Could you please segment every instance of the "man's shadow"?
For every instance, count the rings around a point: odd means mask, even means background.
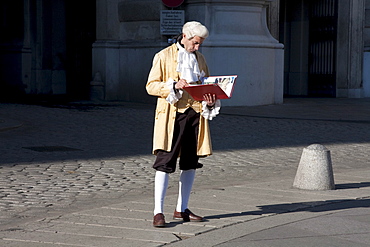
[[[343,199],[320,201],[315,201],[292,203],[276,204],[256,206],[259,208],[258,210],[241,212],[239,213],[230,213],[204,216],[204,223],[210,220],[228,218],[245,216],[252,215],[279,214],[298,212],[320,212],[341,210],[345,209],[362,208],[366,208],[370,207],[370,198],[365,198],[363,199]],[[368,187],[370,187],[370,182],[361,182],[359,183],[354,183],[340,184],[336,185],[336,189],[338,190]],[[166,227],[175,227],[186,222],[182,221],[174,221],[176,220],[166,223]]]
[[[264,205],[258,206],[259,210],[241,212],[239,213],[234,213],[222,214],[206,216],[205,218],[206,220],[227,218],[254,215],[275,214],[279,214],[297,212],[305,211],[310,212],[320,212],[340,210],[347,209],[355,208],[370,207],[370,198],[366,198],[362,199],[344,199],[321,201],[316,201],[304,202],[292,203],[278,204]],[[361,183],[356,183],[340,184],[336,185],[336,189],[350,189],[357,188],[370,187],[370,182],[359,182]]]

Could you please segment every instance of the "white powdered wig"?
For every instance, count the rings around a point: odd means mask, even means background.
[[[182,30],[183,34],[185,34],[188,40],[192,39],[195,35],[196,36],[206,39],[207,38],[209,34],[208,30],[205,26],[198,22],[194,21],[190,21],[190,22],[185,23]]]

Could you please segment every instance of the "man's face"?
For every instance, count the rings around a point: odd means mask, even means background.
[[[184,46],[185,50],[189,52],[194,52],[198,50],[200,46],[203,42],[205,39],[198,36],[194,36],[193,38],[189,40],[186,36],[187,35],[183,34],[183,38],[182,38],[181,42]]]

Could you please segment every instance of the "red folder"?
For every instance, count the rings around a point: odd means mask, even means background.
[[[194,100],[201,101],[203,100],[203,95],[206,94],[216,94],[218,100],[219,99],[227,99],[231,98],[237,76],[233,75],[234,76],[212,76],[205,78],[203,82],[205,84],[193,85],[182,88],[186,91],[192,96]],[[222,84],[222,81],[224,81],[227,80],[227,84]],[[221,88],[223,87],[224,89]]]
[[[227,99],[229,98],[225,92],[217,85],[219,84],[208,84],[206,85],[200,85],[184,87],[183,89],[187,91],[193,98],[194,100],[201,101],[203,100],[203,95],[206,94],[210,93],[211,94],[216,94],[218,100],[219,99]]]

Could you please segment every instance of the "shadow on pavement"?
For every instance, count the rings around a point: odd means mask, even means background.
[[[155,104],[139,104],[124,102],[107,104],[65,103],[47,102],[47,103],[29,106],[0,104],[0,119],[6,117],[14,117],[23,123],[21,127],[0,133],[0,151],[3,155],[0,164],[10,164],[26,162],[46,162],[70,159],[74,160],[101,159],[140,155],[151,155]],[[281,105],[250,107],[225,107],[225,114],[221,109],[221,114],[210,122],[212,140],[214,151],[271,149],[286,147],[305,147],[316,142],[323,145],[340,144],[366,144],[370,142],[369,124],[366,117],[357,121],[332,121],[331,117],[337,119],[341,116],[350,115],[353,120],[362,113],[367,116],[366,112],[356,110],[360,106],[365,109],[370,102],[362,101],[346,105],[337,105],[333,103],[327,107],[328,102],[342,102],[338,100],[326,101],[311,100],[308,106],[306,101],[295,104],[291,103]],[[328,120],[320,120],[314,119],[317,110]],[[296,118],[298,116],[308,117],[304,120]]]
[[[223,214],[206,216],[205,219],[209,220],[212,219],[220,219],[224,218],[237,217],[251,215],[278,214],[307,211],[308,212],[321,212],[343,210],[347,209],[362,208],[366,208],[370,207],[370,199],[366,199],[350,200],[344,199],[346,200],[338,200],[318,201],[304,202],[296,203],[280,204],[266,205],[258,206],[260,210],[253,211],[249,211],[238,213]]]
[[[340,190],[347,189],[362,188],[366,187],[370,187],[370,182],[361,182],[359,183],[352,183],[340,184],[336,184],[335,187],[337,189],[342,189]]]

